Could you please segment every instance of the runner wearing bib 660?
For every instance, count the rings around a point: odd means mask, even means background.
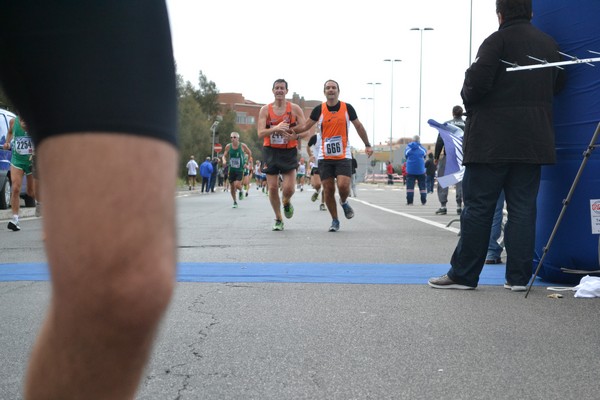
[[[310,129],[313,125],[318,124],[321,134],[317,143],[318,151],[318,165],[327,207],[332,217],[332,223],[328,231],[334,232],[339,230],[339,222],[335,197],[336,180],[341,204],[346,218],[351,219],[355,213],[347,201],[350,192],[352,171],[352,159],[349,140],[349,132],[350,122],[354,125],[355,129],[365,145],[365,153],[370,157],[373,152],[365,128],[359,120],[355,110],[350,104],[339,101],[339,84],[333,80],[327,80],[324,85],[324,93],[327,101],[314,108],[308,120],[302,125],[292,130],[296,132],[303,132]]]
[[[20,195],[22,184],[22,179],[25,174],[27,181],[27,193],[31,198],[35,198],[35,186],[32,171],[32,157],[34,153],[34,144],[32,139],[27,132],[27,127],[25,122],[18,117],[10,121],[9,130],[3,148],[12,150],[11,161],[11,196],[10,200],[13,216],[8,225],[8,229],[15,231],[20,231],[19,217],[20,203]]]

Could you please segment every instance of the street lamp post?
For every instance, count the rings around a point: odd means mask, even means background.
[[[469,33],[469,58],[467,68],[470,67],[471,63],[472,55],[472,31],[473,25],[472,21],[473,11],[473,0],[471,0],[470,3],[470,21],[469,26],[470,24]]]
[[[420,62],[419,85],[419,107],[418,115],[419,113],[418,130],[419,136],[421,136],[421,122],[422,116],[421,118],[422,104],[422,60],[423,38],[423,31],[431,31],[434,29],[426,26],[426,28],[412,28],[409,30],[416,31],[420,31]]]
[[[407,106],[402,106],[398,107],[400,110],[408,109],[411,107]],[[405,125],[404,127],[406,127]]]
[[[211,129],[212,133],[212,157],[214,160],[215,149],[214,151],[215,143],[215,138],[216,130],[220,122],[221,121],[218,120],[214,121],[210,129]]]
[[[361,100],[374,101],[374,98],[372,97],[361,97]],[[374,121],[372,121],[372,124],[374,124]],[[374,107],[373,103],[372,106],[373,107]],[[374,136],[373,134],[373,138],[374,140]],[[372,145],[374,145],[373,143]]]
[[[383,62],[390,62],[391,68],[391,84],[390,114],[390,162],[393,162],[393,151],[392,144],[393,124],[393,110],[394,88],[393,82],[394,70],[394,63],[402,61],[399,59],[384,59]]]
[[[367,85],[372,85],[373,92],[372,99],[372,138],[373,138],[372,142],[372,146],[375,146],[376,142],[375,137],[375,91],[376,85],[381,85],[381,83],[379,82],[368,82]]]

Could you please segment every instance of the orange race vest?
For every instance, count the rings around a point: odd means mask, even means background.
[[[328,110],[326,103],[322,103],[322,109],[319,124],[321,132],[321,144],[319,154],[319,159],[333,160],[350,159],[351,157],[350,147],[348,145],[348,134],[350,121],[347,109],[346,103],[340,101],[340,109],[336,112],[332,112]]]
[[[293,114],[292,110],[292,106],[290,102],[286,102],[286,112],[282,115],[276,115],[271,104],[268,105],[268,115],[266,124],[266,128],[270,128],[277,125],[282,122],[285,121],[289,122],[291,127],[296,125],[296,118]],[[293,140],[289,141],[281,135],[277,133],[264,137],[263,146],[275,148],[296,148],[298,144],[298,140]]]

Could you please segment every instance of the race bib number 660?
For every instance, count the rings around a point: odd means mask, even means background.
[[[326,138],[325,143],[325,155],[328,156],[338,156],[343,154],[342,143],[342,137],[340,136],[334,136],[336,137]]]

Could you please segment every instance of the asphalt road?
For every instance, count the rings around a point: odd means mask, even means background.
[[[203,268],[236,265],[248,281],[179,282],[138,393],[137,399],[565,399],[598,398],[597,372],[600,368],[598,299],[576,299],[570,291],[561,299],[550,299],[545,286],[536,286],[528,297],[502,289],[501,283],[481,285],[476,291],[450,291],[430,289],[426,284],[427,272],[447,263],[456,243],[458,223],[445,227],[456,215],[436,216],[437,197],[431,196],[427,205],[406,206],[403,187],[360,185],[357,198],[350,199],[357,215],[351,220],[342,219],[340,232],[327,232],[331,218],[310,201],[311,191],[297,192],[294,198],[295,214],[282,232],[272,232],[273,215],[266,196],[255,190],[233,210],[229,193],[178,193],[179,261],[196,267],[201,277]],[[29,352],[49,298],[49,282],[0,281],[0,399],[21,399],[21,385]],[[305,283],[309,276],[290,277],[286,265],[326,268],[334,264],[353,264],[372,271],[409,268],[418,276],[417,283]],[[0,229],[1,267],[44,262],[40,218],[24,218],[21,233]],[[277,282],[252,275],[257,265],[263,265]],[[503,266],[486,266],[502,273]],[[455,211],[452,193],[449,211]],[[357,281],[368,277],[353,273]]]

